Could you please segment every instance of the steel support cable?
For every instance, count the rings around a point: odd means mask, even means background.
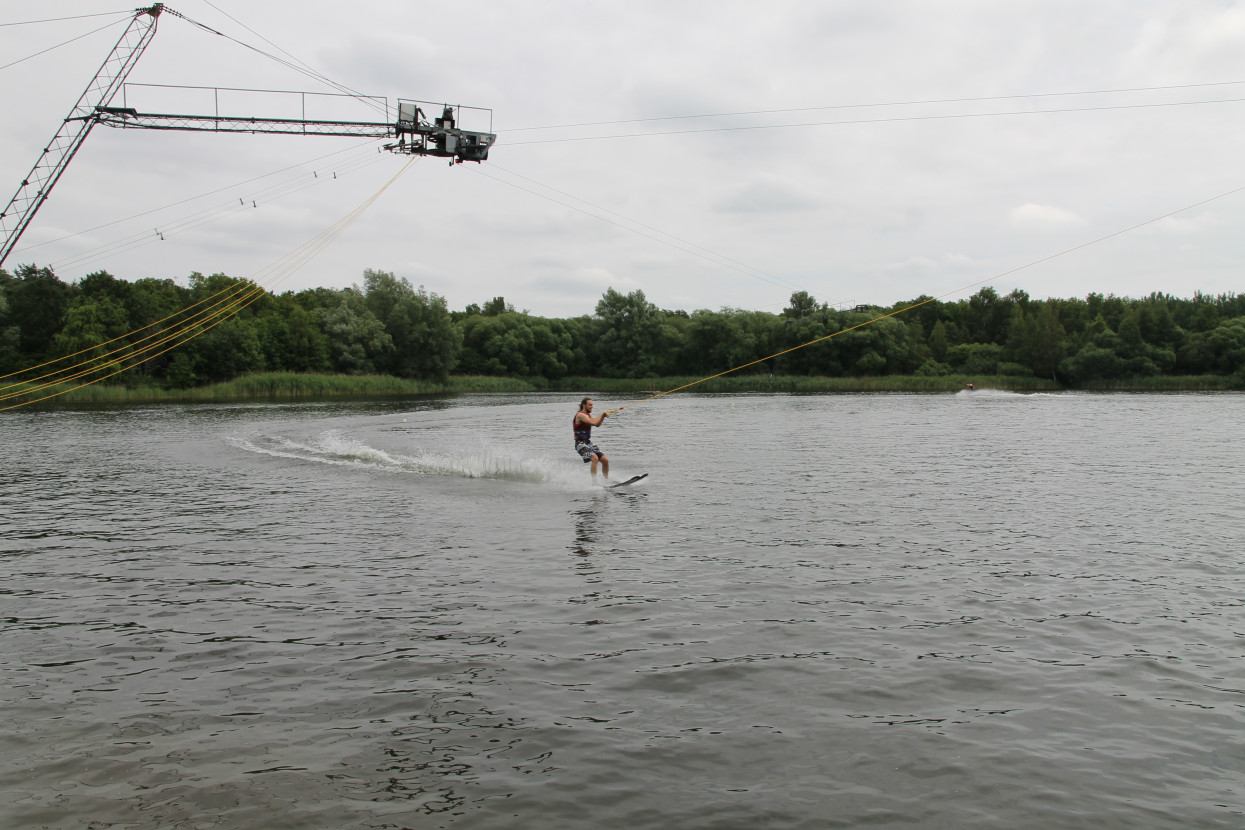
[[[319,178],[308,181],[294,181],[269,185],[266,189],[245,197],[237,197],[243,204],[233,200],[206,208],[150,230],[144,230],[80,253],[67,259],[51,263],[55,268],[68,268],[90,259],[120,253],[158,241],[161,237],[196,228],[252,208],[257,201],[270,202],[318,184]],[[333,173],[350,174],[376,163],[377,157],[370,154],[348,163]],[[71,234],[54,241],[60,241],[80,234]],[[247,206],[244,201],[250,201],[253,205]]]
[[[129,342],[102,355],[97,355],[65,368],[3,388],[16,390],[0,396],[0,400],[24,396],[71,381],[76,380],[115,365],[121,361],[141,357],[119,371],[131,368],[155,356],[146,354],[207,323],[207,330],[232,316],[264,294],[267,289],[260,282],[240,280],[195,305],[199,305],[221,295],[231,294],[191,316],[179,321],[168,329],[162,329],[136,341]],[[347,216],[349,221],[341,220],[269,268],[275,269],[284,262],[285,277],[294,272],[340,234],[362,211],[357,209]],[[128,336],[123,335],[79,351],[62,359],[82,354]],[[132,351],[133,346],[156,337],[162,338]],[[113,360],[100,365],[104,359],[122,352],[126,353]],[[48,381],[34,388],[26,385],[40,380]],[[170,316],[175,316],[196,306],[191,306]],[[154,323],[130,334],[158,324]],[[69,375],[74,369],[80,370]],[[274,285],[283,280],[284,275]]]
[[[678,241],[681,245],[636,229],[600,215],[522,186],[491,175],[476,168],[470,168],[472,172],[519,190],[523,191],[584,214],[598,220],[699,258],[706,260],[714,264],[769,283],[781,288],[775,280],[780,278],[767,279],[763,272],[697,245],[653,228],[649,229]],[[630,222],[641,227],[650,227],[628,219]],[[800,288],[784,280],[788,287]],[[597,208],[609,213],[614,213],[603,208]],[[580,198],[586,204],[592,204]],[[709,254],[719,259],[712,259]],[[578,197],[568,196],[574,200]],[[620,214],[615,214],[624,219]]]
[[[131,361],[108,374],[67,389],[60,389],[49,395],[1,409],[1,411],[45,400],[95,383],[131,369],[145,361],[161,355],[191,340],[230,318],[266,294],[264,287],[250,282],[224,307],[203,320],[182,326],[156,342],[102,366],[91,366],[72,375],[62,377],[34,388],[26,388],[0,397],[0,400],[31,394],[111,368],[127,360]],[[363,211],[358,207],[348,218],[332,228],[330,233],[323,233],[306,246],[293,265],[289,266],[279,282],[315,255],[349,226]],[[379,196],[379,192],[362,206],[369,205]],[[96,358],[77,365],[83,366],[103,358]],[[171,342],[169,346],[153,353],[149,352]]]
[[[272,202],[317,184],[315,180],[307,182],[291,182],[274,184],[265,190],[209,207],[149,230],[145,229],[91,250],[82,252],[71,258],[54,262],[53,267],[71,267],[85,260],[122,252],[150,243],[153,238],[159,241],[160,235],[166,237],[202,226],[254,208],[257,202]],[[363,165],[342,172],[349,173],[364,166],[376,163],[370,156]]]
[[[949,291],[830,334],[692,382],[607,411],[610,414],[678,392],[700,384],[796,351],[917,308],[941,299],[1036,266],[1128,233],[1144,227],[1244,191],[1244,185],[1225,192],[1077,245]]]
[[[956,113],[916,116],[900,116],[877,118],[830,121],[817,121],[782,124],[695,128],[597,136],[585,136],[505,142],[508,147],[527,145],[678,135],[686,135],[717,132],[732,132],[815,127],[820,126],[846,126],[863,124],[945,120],[1103,111],[1131,109],[1150,109],[1163,107],[1192,106],[1244,102],[1245,98],[1227,98],[1222,99],[1122,105],[1110,105],[981,113]]]
[[[105,30],[120,23],[126,21],[115,21],[63,42],[47,48],[1,66],[0,71],[4,70],[21,63],[75,42],[89,36]],[[128,12],[127,15],[133,14]]]
[[[201,194],[171,203],[120,219],[53,239],[15,249],[14,254],[22,254],[48,244],[52,244],[81,235],[145,216],[235,188],[244,186],[271,176],[277,175],[337,155],[353,151],[363,146],[371,146],[374,142],[370,141],[364,144],[320,156],[305,162],[293,165]]]
[[[40,24],[72,20],[121,15],[131,16],[133,13],[133,9],[125,9],[112,12],[98,13],[46,19],[0,23],[0,28],[27,25]]]
[[[702,256],[715,264],[729,268],[740,266],[732,270],[744,269],[745,274],[772,284],[784,283],[789,287],[803,291],[803,287],[777,276],[697,244],[633,219],[617,212],[593,203],[587,200],[562,191],[490,162],[490,166],[508,174],[519,178],[564,197],[580,202],[602,212],[616,216],[628,223],[649,230],[717,258],[717,260]],[[474,172],[504,183],[509,184],[476,168],[469,168]],[[548,197],[525,188],[518,188],[535,195],[548,199]],[[699,256],[702,255],[677,246],[672,246],[679,250]],[[575,206],[549,199],[555,203],[578,210]],[[665,244],[671,244],[644,234],[640,234]],[[619,227],[636,232],[631,228],[620,225]],[[603,217],[587,214],[599,220]]]
[[[166,11],[211,34],[222,37],[297,72],[320,82],[358,100],[378,112],[382,111],[376,104],[360,93],[330,79],[317,71],[311,69],[304,63],[296,58],[297,64],[278,57],[174,11],[166,8]],[[252,32],[245,24],[238,23]],[[238,21],[230,16],[231,20]]]
[[[341,233],[397,179],[416,159],[411,159],[399,172],[375,194],[337,223],[304,245],[302,249],[294,252],[283,259],[285,273],[273,285],[280,282],[308,261]],[[204,328],[181,341],[186,342],[227,319],[265,294],[265,288],[260,284],[251,282],[224,308],[212,313],[206,320],[216,319]],[[142,361],[163,353],[180,344],[176,342],[171,346],[153,355],[145,354],[205,322],[201,320],[193,323],[181,323],[181,329],[173,332],[156,343],[150,344],[137,352],[127,355],[120,360],[146,355],[140,360],[136,360],[106,376],[91,381],[76,388],[105,379],[135,366]],[[56,381],[42,385],[37,389],[45,389],[68,380],[78,379],[108,366],[91,368],[68,377],[63,377]],[[17,393],[0,396],[0,400],[39,391],[26,388]],[[77,366],[97,361],[102,358],[94,358]],[[71,390],[60,390],[56,395]],[[282,264],[280,260],[272,269]],[[67,367],[63,372],[76,367]],[[240,283],[230,288],[237,288]],[[114,354],[117,350],[108,354]],[[32,403],[37,401],[26,401]]]
[[[24,389],[17,393],[0,396],[1,400],[45,390],[67,380],[76,380],[98,371],[111,368],[125,361],[131,361],[107,374],[66,389],[59,389],[45,396],[0,408],[4,411],[40,402],[101,381],[133,368],[140,363],[161,355],[199,336],[232,317],[267,293],[269,289],[257,282],[248,282],[248,287],[238,293],[226,308],[211,315],[216,318],[204,326],[202,322],[183,326],[158,342],[103,366],[81,371],[61,381],[45,384],[35,389]],[[296,250],[265,270],[276,270],[280,265],[279,277],[270,283],[273,288],[287,278],[339,236],[351,225],[408,169],[419,159],[413,157],[375,193],[341,219]],[[171,342],[167,347],[153,353],[149,352]],[[132,360],[137,356],[141,356],[141,360]],[[187,337],[176,339],[189,332]]]
[[[161,224],[157,233],[147,230],[135,233],[116,241],[78,254],[71,258],[51,263],[57,269],[70,268],[87,260],[121,253],[161,241],[167,237],[206,225],[252,209],[257,201],[272,202],[319,184],[319,178],[310,181],[278,183],[245,199],[253,204],[239,204],[234,201],[201,210],[167,225]],[[337,171],[346,175],[377,163],[379,158],[370,154],[366,157],[350,163]]]
[[[162,329],[137,340],[128,342],[123,346],[106,353],[35,378],[30,378],[19,383],[29,383],[53,377],[107,357],[150,339],[179,326],[194,326],[204,321],[195,319],[228,302],[229,297],[222,297],[236,291],[241,291],[248,285],[263,284],[254,282],[239,281],[187,307],[174,312],[159,320],[113,338],[72,353],[15,372],[0,376],[0,380],[39,369],[77,356],[157,326],[220,297],[217,302],[181,320],[169,329]],[[302,246],[261,271],[276,270],[284,263],[295,260],[299,251],[312,245],[320,238],[331,232],[343,220],[322,232]],[[5,395],[0,395],[0,399],[12,397],[16,394],[24,394],[30,390],[23,390],[22,392]],[[10,389],[19,384],[12,384],[0,388],[0,392]],[[314,249],[318,252],[323,245]]]
[[[92,117],[99,107],[109,103],[154,36],[161,4],[147,9],[139,9],[89,83],[10,200],[0,212],[0,265],[5,260],[82,145],[95,123]]]
[[[291,65],[278,58],[240,41],[227,35],[222,35],[236,43],[274,60],[328,86],[357,99],[378,112],[382,111],[370,97],[337,82],[329,78],[303,61],[217,6],[209,0],[205,0],[208,5],[287,56],[299,66]],[[387,117],[387,107],[384,111]]]
[[[185,328],[151,346],[153,349],[172,341],[172,345],[152,354],[146,354],[142,359],[120,367],[110,373],[66,389],[58,389],[54,392],[43,397],[0,408],[3,411],[51,399],[67,392],[83,388],[133,368],[140,363],[157,357],[195,338],[228,319],[259,297],[257,295],[248,302],[234,309],[232,313],[226,315],[205,326],[194,326]],[[76,380],[98,371],[104,370],[120,364],[120,360],[98,367],[82,371],[61,381],[47,384],[28,390],[24,390],[21,394],[33,394],[46,389],[55,387],[70,380]],[[176,338],[188,332],[190,335],[180,340]],[[135,355],[126,355],[127,359]]]
[[[226,302],[228,298],[222,298],[210,306],[183,319],[166,329],[160,329],[137,340],[127,342],[123,345],[107,352],[33,378],[29,378],[0,387],[0,393],[20,387],[19,391],[0,395],[0,400],[26,394],[30,391],[25,385],[50,378],[57,378],[39,389],[65,381],[64,373],[92,364],[104,358],[109,357],[181,326],[193,326],[203,321],[195,319]],[[137,329],[66,355],[0,377],[0,379],[12,377],[34,371],[84,354],[157,326],[225,294],[233,292],[243,283],[235,283],[192,305],[177,311],[159,320]]]
[[[965,103],[979,103],[999,101],[1091,95],[1102,95],[1179,90],[1212,87],[1243,85],[1245,81],[1228,81],[1162,86],[1056,92],[974,97],[829,105],[717,113],[665,116],[556,125],[512,128],[506,132],[533,131],[667,121],[783,114],[818,111]]]

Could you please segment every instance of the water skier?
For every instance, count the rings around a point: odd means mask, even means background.
[[[584,463],[590,463],[593,483],[596,483],[598,463],[600,463],[605,480],[609,478],[609,460],[591,440],[591,429],[595,426],[600,426],[608,415],[608,411],[594,417],[591,413],[593,409],[593,399],[586,397],[581,401],[580,408],[573,418],[573,429],[575,450],[581,457]]]

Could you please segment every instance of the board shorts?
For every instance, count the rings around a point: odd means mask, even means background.
[[[596,445],[589,441],[577,441],[575,444],[575,449],[580,455],[585,464],[591,462],[594,455],[604,455]]]

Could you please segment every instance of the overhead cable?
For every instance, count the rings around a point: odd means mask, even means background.
[[[4,65],[0,66],[0,70],[3,70],[67,45],[127,21],[123,20],[113,22],[58,44]]]
[[[512,128],[508,132],[574,128],[660,121],[735,117],[846,109],[854,109],[958,103],[975,103],[1034,98],[1133,93],[1239,85],[1245,84],[1245,80],[1191,84],[1097,90],[1073,91],[921,100],[830,105],[685,115],[659,116],[620,120],[589,122],[573,124]]]
[[[494,176],[476,168],[469,168],[475,173],[579,212],[599,220],[729,269],[780,287],[779,282],[797,290],[804,290],[801,286],[694,243],[578,197],[564,192],[492,163],[491,167],[522,179],[559,195],[585,204],[597,211],[613,215],[629,224],[624,224],[576,206]],[[632,225],[648,230],[674,241],[670,241],[636,229]]]
[[[762,358],[757,359],[623,406],[609,410],[609,414],[668,395],[764,362],[830,339],[945,298],[1089,247],[1238,193],[1245,191],[1245,185],[1233,189],[1094,239],[1046,256],[941,294],[873,318],[869,320]]]
[[[1212,100],[1062,108],[1038,110],[1025,110],[985,113],[954,113],[948,114],[901,116],[833,121],[819,121],[783,124],[725,126],[607,135],[541,139],[526,141],[506,141],[508,147],[525,145],[662,136],[724,132],[733,132],[825,126],[839,126],[880,123],[1002,117],[1099,111],[1154,108],[1244,102],[1245,98],[1231,98]]]

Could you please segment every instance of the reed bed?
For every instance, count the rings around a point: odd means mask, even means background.
[[[551,382],[549,391],[593,390],[600,393],[658,394],[688,386],[686,391],[704,393],[864,393],[877,392],[920,393],[947,393],[965,389],[970,381],[979,389],[992,388],[1016,391],[1056,391],[1063,388],[1056,382],[1044,379],[1005,376],[979,377],[952,375],[933,377],[917,376],[846,377],[770,376],[727,376],[697,383],[697,378],[619,379],[585,378],[569,378]]]
[[[78,404],[117,404],[159,402],[192,402],[334,398],[368,398],[444,394],[546,392],[650,396],[686,387],[685,391],[699,393],[761,393],[784,394],[815,393],[951,393],[966,388],[971,381],[977,389],[998,389],[1021,392],[1058,391],[1066,388],[1052,380],[1029,377],[948,375],[942,376],[819,377],[752,375],[726,376],[705,381],[692,377],[644,378],[639,379],[579,377],[555,379],[482,376],[452,376],[444,381],[414,380],[381,375],[330,375],[287,373],[257,373],[214,385],[180,390],[149,386],[94,385],[77,388],[62,387],[42,388],[26,396],[10,397],[0,404],[19,405],[36,398],[56,395],[37,405]],[[1231,391],[1243,389],[1240,380],[1232,376],[1162,376],[1086,384],[1082,389],[1090,391],[1147,392]]]

